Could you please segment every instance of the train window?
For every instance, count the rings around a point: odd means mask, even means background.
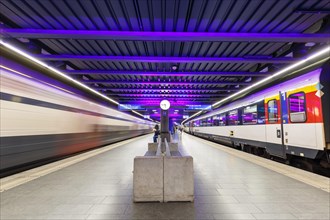
[[[234,111],[230,111],[228,114],[228,125],[237,125],[239,124],[238,117],[238,110],[232,110]]]
[[[219,126],[219,115],[215,115],[214,117],[213,115],[213,126]]]
[[[244,107],[242,118],[243,124],[257,124],[257,105],[252,105],[254,106],[247,106],[245,109]]]
[[[200,120],[196,120],[195,123],[195,127],[199,127],[200,125]]]
[[[288,100],[289,104],[290,116],[290,121],[294,123],[305,122],[306,120],[306,112],[305,93],[303,92],[297,92],[299,93],[292,94],[290,95]]]
[[[201,125],[199,126],[203,127],[207,126],[207,119],[205,118],[203,119],[201,119]]]
[[[272,99],[274,100],[269,100],[267,104],[268,108],[268,119],[269,123],[276,123],[278,120],[278,108],[276,99]]]
[[[219,117],[219,125],[221,126],[225,126],[226,124],[226,115],[225,114],[221,114]]]
[[[213,124],[212,117],[208,117],[210,118],[207,118],[207,123],[206,121],[207,126],[212,126]]]
[[[257,124],[265,124],[265,109],[264,102],[263,100],[257,104]]]

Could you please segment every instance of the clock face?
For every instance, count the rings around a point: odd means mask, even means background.
[[[167,100],[162,100],[160,103],[160,105],[161,109],[166,110],[168,110],[170,107],[170,102]]]

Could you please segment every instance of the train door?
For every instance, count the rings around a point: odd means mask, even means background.
[[[311,155],[311,149],[315,150],[318,148],[317,139],[317,134],[323,133],[317,131],[316,127],[315,118],[315,109],[317,105],[319,98],[315,95],[316,89],[312,86],[309,86],[295,90],[286,92],[287,106],[286,123],[283,124],[283,142],[285,149],[288,154],[305,157],[313,158],[316,155]],[[309,103],[306,103],[308,99]]]
[[[285,93],[282,95],[280,92],[279,94],[271,97],[265,98],[266,126],[266,137],[267,145],[266,143],[267,152],[272,155],[283,158],[286,156],[285,152],[283,136],[283,123],[286,123],[287,112],[286,103]]]
[[[285,138],[285,134],[287,134],[285,131],[286,125],[289,121],[288,108],[287,101],[286,92],[281,92],[280,90],[279,94],[280,98],[280,121],[281,129],[280,133],[281,139],[281,157],[286,159],[286,155]]]

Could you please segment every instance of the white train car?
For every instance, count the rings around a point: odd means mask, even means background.
[[[1,126],[0,165],[2,173],[17,168],[22,167],[71,154],[97,147],[152,132],[153,122],[147,121],[103,106],[89,101],[54,85],[34,79],[22,72],[2,66],[0,82],[1,90],[1,98],[0,102],[1,106]]]
[[[225,106],[194,119],[185,125],[189,133],[232,146],[261,155],[271,155],[289,160],[294,157],[301,157],[313,160],[326,161],[329,165],[330,139],[330,79],[329,67],[326,65],[321,68],[315,70],[304,74],[241,99],[233,102]]]

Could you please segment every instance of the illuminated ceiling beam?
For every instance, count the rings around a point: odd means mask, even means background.
[[[131,100],[129,99],[120,101],[121,104],[136,104],[146,106],[149,108],[151,107],[158,108],[159,108],[160,101],[164,99],[157,99],[153,98],[155,99],[142,100],[144,99],[138,100]],[[208,101],[209,100],[195,101],[190,100],[192,99],[187,100],[177,99],[171,99],[171,107],[174,106],[179,107],[177,108],[182,108],[183,106],[195,104],[198,105],[202,105],[211,104],[212,102],[212,100]],[[192,111],[194,110],[190,110],[188,111]],[[196,110],[194,111],[198,111],[200,110]]]
[[[298,33],[232,33],[206,32],[160,32],[138,31],[115,31],[93,30],[68,30],[36,29],[2,29],[2,35],[17,38],[44,39],[67,39],[102,40],[121,40],[144,41],[176,41],[183,42],[192,41],[225,42],[302,42],[300,43],[309,42],[322,43],[329,42],[330,34],[326,33],[322,34]]]
[[[146,93],[147,95],[147,92],[159,92],[163,91],[176,92],[190,93],[191,92],[207,92],[214,91],[212,92],[221,91],[227,92],[230,91],[237,91],[240,89],[236,88],[163,88],[159,89],[155,88],[117,88],[111,87],[105,88],[95,87],[91,87],[94,89],[100,91],[116,91],[135,92]]]
[[[129,84],[148,85],[164,85],[168,86],[179,85],[249,85],[253,82],[223,82],[225,81],[218,82],[210,81],[190,82],[170,81],[123,81],[103,80],[84,80],[86,81],[81,81],[82,83],[89,84],[106,84],[121,85],[121,84],[125,85]]]
[[[187,97],[169,97],[163,96],[165,97],[125,97],[117,98],[121,101],[122,100],[142,100],[140,101],[147,100],[159,100],[166,99],[170,101],[170,100],[187,101],[210,101],[219,100],[219,98],[213,97],[215,98],[203,97],[191,97],[193,98]]]
[[[173,94],[167,93],[155,93],[143,94],[135,93],[131,94],[123,93],[103,93],[106,95],[116,95],[124,97],[219,97],[228,96],[228,94],[207,94],[183,94],[177,93]]]
[[[150,76],[252,76],[256,77],[263,76],[268,76],[272,73],[264,72],[222,72],[217,71],[205,72],[206,71],[200,72],[171,72],[143,71],[119,71],[99,70],[69,70],[65,72],[71,75],[129,75]]]
[[[34,55],[34,57],[40,60],[57,61],[57,60],[66,61],[107,61],[114,62],[112,61],[125,62],[137,62],[160,63],[213,63],[211,62],[230,63],[290,63],[299,61],[300,59],[293,58],[287,57],[274,58],[271,56],[256,56],[234,57],[178,57],[156,56],[116,56],[82,55]]]

